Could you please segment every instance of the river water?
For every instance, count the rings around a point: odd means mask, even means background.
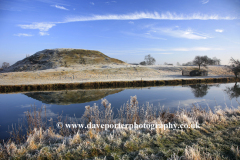
[[[64,116],[75,117],[80,118],[83,114],[85,110],[85,106],[90,105],[91,107],[95,103],[99,106],[101,106],[101,99],[105,98],[110,102],[114,112],[117,116],[117,110],[125,103],[129,100],[131,96],[136,96],[140,106],[144,105],[148,102],[156,107],[163,106],[171,112],[175,112],[179,108],[189,108],[194,105],[204,108],[211,108],[213,111],[216,106],[223,108],[227,107],[238,107],[240,100],[240,85],[233,83],[229,83],[221,84],[215,83],[213,84],[202,84],[178,86],[163,86],[155,87],[133,88],[119,88],[105,89],[73,90],[37,92],[20,93],[0,94],[0,137],[1,139],[9,137],[8,128],[17,123],[24,117],[24,113],[29,110],[34,106],[38,109],[45,105],[46,107],[46,114],[48,119],[55,118],[60,114]]]

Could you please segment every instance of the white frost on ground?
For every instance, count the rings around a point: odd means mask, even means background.
[[[149,66],[127,65],[117,65],[112,64],[108,65],[79,65],[68,67],[60,67],[52,69],[34,71],[24,72],[16,72],[0,73],[0,85],[9,85],[32,84],[42,84],[65,83],[74,83],[95,82],[102,81],[100,82],[113,81],[137,81],[142,80],[146,81],[155,80],[166,80],[187,79],[191,79],[216,78],[233,76],[233,74],[227,70],[227,68],[223,66],[209,66],[208,69],[209,73],[208,76],[197,76],[193,77],[189,76],[182,76],[181,68],[188,68],[185,66],[175,66],[159,65]]]

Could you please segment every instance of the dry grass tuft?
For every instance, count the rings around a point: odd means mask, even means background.
[[[80,136],[78,132],[76,133],[78,134],[75,134],[70,142],[71,145],[77,145],[81,143],[81,141],[82,141]]]
[[[201,160],[201,155],[200,150],[198,146],[187,146],[185,150],[185,157],[190,160]]]
[[[17,150],[17,149],[16,145],[12,142],[9,144],[8,144],[5,146],[7,151],[8,155],[15,155],[15,154]]]
[[[156,133],[159,134],[163,134],[167,132],[168,130],[169,129],[165,130],[164,129],[162,126],[164,125],[164,124],[161,119],[162,118],[158,118],[156,121],[156,124],[158,124],[156,128]]]

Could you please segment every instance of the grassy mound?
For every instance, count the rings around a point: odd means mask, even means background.
[[[124,62],[120,60],[112,58],[109,57],[102,53],[98,51],[91,50],[77,49],[66,49],[62,48],[64,49],[46,49],[42,51],[40,51],[24,59],[17,62],[13,65],[3,71],[9,72],[20,71],[27,71],[42,70],[54,68],[59,67],[68,67],[78,65],[85,65],[112,64],[124,64]]]
[[[90,50],[76,49],[72,49],[74,50],[63,50],[59,52],[59,56],[62,58],[62,62],[63,64],[69,66],[67,65],[80,64],[113,64],[111,63],[119,64],[123,64],[124,62],[120,60],[112,58],[109,57],[102,53],[98,51]]]

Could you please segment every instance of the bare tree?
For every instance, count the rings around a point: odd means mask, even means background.
[[[222,60],[216,58],[216,57],[211,58],[213,59],[209,58],[208,59],[208,64],[211,65],[220,65],[220,61]]]
[[[236,60],[232,58],[230,59],[231,67],[230,65],[231,70],[234,74],[236,77],[237,79],[237,77],[240,72],[240,61],[238,60]]]
[[[220,65],[220,61],[222,60],[215,58],[217,57],[210,58],[206,56],[196,56],[194,60],[191,62],[183,63],[182,66],[186,66],[197,65],[199,66],[199,70],[200,70],[200,66],[202,66],[206,67],[208,65]]]
[[[194,60],[193,59],[193,64],[196,65],[198,65],[199,66],[199,70],[200,70],[200,66],[202,66],[207,67],[208,63],[209,65],[209,60],[208,62],[209,58],[206,56],[196,56]]]
[[[155,58],[151,57],[150,53],[149,55],[146,55],[145,58],[146,65],[154,65],[156,61]]]
[[[5,62],[3,62],[2,67],[4,69],[9,67],[11,65],[9,63]]]

